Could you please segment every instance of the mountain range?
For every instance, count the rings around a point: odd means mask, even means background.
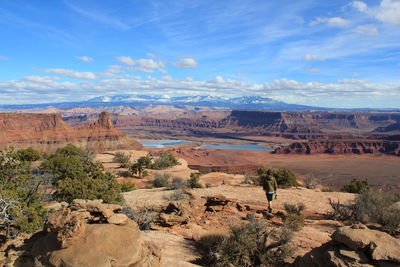
[[[342,111],[361,110],[359,111],[377,110],[375,109],[354,109],[332,108],[318,107],[295,104],[290,104],[264,97],[256,96],[230,97],[212,96],[185,96],[171,97],[167,95],[114,95],[112,96],[102,96],[83,101],[77,102],[50,103],[36,104],[4,105],[0,105],[0,109],[4,111],[10,110],[33,109],[44,109],[49,108],[68,109],[82,107],[93,107],[128,106],[166,105],[182,106],[220,107],[233,110],[260,110],[269,111],[273,110],[286,111],[306,111],[310,110],[323,111],[329,110]],[[385,109],[380,111],[398,111],[398,109]]]

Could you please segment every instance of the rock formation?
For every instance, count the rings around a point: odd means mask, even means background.
[[[71,143],[86,147],[90,147],[99,150],[106,148],[109,144],[117,145],[127,140],[125,135],[114,128],[109,118],[110,114],[105,111],[99,115],[99,120],[85,127],[72,127],[63,121],[60,114],[34,114],[6,113],[0,114],[0,148],[12,145],[16,147],[21,147],[32,146],[40,149],[44,146],[46,149]]]
[[[42,236],[33,243],[30,252],[25,252],[25,256],[30,255],[35,261],[48,266],[63,266],[67,267],[72,266],[119,266],[148,267],[160,265],[160,256],[158,250],[152,243],[144,241],[137,224],[129,219],[126,215],[121,213],[122,207],[118,205],[107,204],[103,204],[101,200],[74,200],[68,207],[65,203],[61,209],[53,213],[49,218],[46,224],[44,232],[40,234]]]
[[[375,230],[371,230],[363,225],[354,225],[352,226],[345,226],[338,229],[332,236],[332,241],[312,250],[302,257],[297,259],[294,265],[298,267],[341,266],[390,266],[400,266],[400,240],[389,235],[389,234]]]
[[[340,154],[374,154],[379,153],[400,156],[400,142],[396,141],[382,140],[358,139],[347,140],[335,139],[331,139],[327,140],[314,140],[306,142],[295,142],[289,145],[275,149],[274,153],[279,154],[312,154],[317,153]]]

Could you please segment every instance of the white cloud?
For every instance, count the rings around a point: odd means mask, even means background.
[[[400,63],[396,64],[400,67]]]
[[[96,79],[96,74],[92,72],[80,72],[71,70],[63,69],[43,69],[42,71],[46,73],[52,73],[61,75],[66,76],[71,78],[80,79]]]
[[[314,69],[311,69],[307,70],[307,73],[319,73],[320,71],[320,69],[312,68]]]
[[[367,10],[367,4],[361,1],[353,1],[351,4],[352,6],[362,12],[368,11]]]
[[[302,59],[306,61],[325,61],[326,59],[322,57],[314,56],[310,54],[307,54],[303,56]]]
[[[301,103],[321,105],[328,102],[332,105],[340,105],[346,101],[354,106],[361,105],[359,100],[372,99],[376,102],[379,100],[383,103],[388,100],[399,100],[400,84],[385,85],[381,84],[371,84],[365,81],[354,79],[342,79],[334,83],[308,82],[304,83],[294,80],[280,79],[265,83],[258,84],[229,79],[218,76],[213,79],[200,81],[186,78],[178,79],[168,76],[159,79],[149,76],[145,79],[131,78],[121,78],[101,79],[94,81],[84,81],[76,83],[58,81],[56,77],[42,77],[28,76],[18,81],[14,80],[6,82],[0,82],[0,103],[8,104],[11,98],[14,103],[33,103],[61,101],[77,101],[93,96],[119,94],[123,92],[129,94],[167,95],[171,96],[184,95],[214,95],[223,96],[258,95],[295,103]]]
[[[352,6],[361,12],[365,13],[370,17],[374,18],[382,22],[392,24],[400,27],[400,1],[386,0],[382,0],[378,7],[370,8],[367,5],[367,4],[361,1],[353,1]]]
[[[241,77],[247,77],[247,75],[243,73],[237,73],[236,76]]]
[[[150,53],[145,54],[150,58],[153,59],[161,59],[164,57],[156,54]]]
[[[197,68],[198,64],[193,58],[189,57],[182,57],[178,62],[170,63],[176,67],[181,68],[190,68],[192,69]]]
[[[8,58],[4,56],[1,56],[0,54],[0,60],[8,60]]]
[[[40,83],[49,82],[59,80],[61,79],[59,77],[49,76],[26,76],[22,78],[23,81],[30,82]]]
[[[86,62],[92,62],[93,60],[93,58],[85,56],[75,56],[76,59]]]
[[[375,25],[371,24],[364,24],[366,25],[361,25],[357,27],[354,31],[360,34],[368,36],[374,36],[379,35],[379,31],[376,27]]]
[[[349,20],[341,18],[342,17],[330,17],[332,18],[317,17],[315,20],[311,21],[309,25],[312,26],[318,25],[324,23],[329,27],[345,28],[350,26],[351,22]]]
[[[360,74],[355,72],[351,74],[353,75],[351,76],[356,77],[360,76]]]
[[[160,71],[162,73],[166,73],[165,67],[165,63],[160,61],[156,61],[152,59],[139,59],[135,60],[128,56],[122,56],[116,58],[119,62],[127,66],[129,66],[128,70],[136,72],[141,72],[152,73],[156,70],[155,69]]]

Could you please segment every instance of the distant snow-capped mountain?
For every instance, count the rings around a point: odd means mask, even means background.
[[[144,105],[148,104],[165,105],[165,104],[172,105],[188,105],[197,106],[220,107],[235,109],[266,110],[307,110],[313,108],[309,106],[293,104],[288,104],[281,101],[277,101],[272,99],[258,96],[230,97],[212,96],[203,96],[199,95],[193,96],[187,96],[171,97],[167,95],[158,95],[154,96],[142,95],[116,95],[112,96],[105,96],[89,99],[86,103],[101,105],[107,103],[107,105],[113,104],[120,105]]]
[[[204,96],[200,95],[192,96],[179,96],[157,95],[113,95],[111,96],[100,96],[85,101],[75,102],[54,103],[40,104],[12,105],[0,105],[0,108],[5,109],[42,109],[51,107],[63,109],[67,109],[81,107],[96,107],[127,106],[161,105],[184,106],[220,107],[230,109],[253,110],[271,110],[288,111],[321,110],[326,110],[325,108],[321,108],[294,104],[289,104],[269,98],[257,96],[230,97],[224,96]]]

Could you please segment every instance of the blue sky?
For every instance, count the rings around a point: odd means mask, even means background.
[[[73,0],[57,1],[22,1],[2,0],[0,6],[0,104],[12,104],[78,101],[100,96],[121,94],[194,95],[240,96],[257,95],[293,103],[332,107],[400,107],[400,0],[359,1],[258,1],[223,1],[167,1],[77,1]]]

